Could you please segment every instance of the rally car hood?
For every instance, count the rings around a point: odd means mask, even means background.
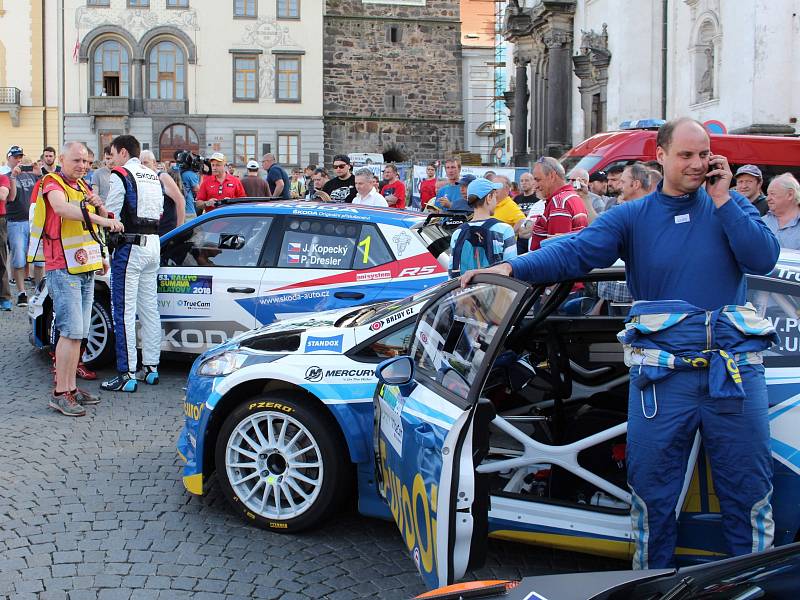
[[[431,288],[403,300],[389,301],[355,308],[351,307],[295,317],[275,322],[245,333],[210,351],[206,355],[215,354],[226,349],[241,348],[268,354],[285,354],[343,353],[371,337],[402,322],[415,318],[435,288]],[[359,317],[359,321],[354,323],[354,317]]]
[[[345,310],[328,311],[309,317],[291,319],[274,323],[249,332],[234,339],[227,345],[265,353],[292,354],[331,353],[342,353],[354,345],[354,333],[352,328],[335,326],[337,320],[353,312],[353,308]]]
[[[326,328],[335,328],[335,324],[341,319],[349,314],[358,312],[365,307],[346,307],[337,309],[309,314],[301,315],[273,322],[247,332],[239,336],[236,340],[241,340],[260,335],[291,330]]]

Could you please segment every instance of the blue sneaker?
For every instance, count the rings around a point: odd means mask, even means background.
[[[129,392],[136,392],[138,387],[138,381],[128,373],[121,373],[112,379],[110,379],[101,383],[101,388],[108,391]]]
[[[134,374],[134,378],[138,381],[143,381],[149,385],[157,385],[159,382],[159,376],[157,366],[144,365]]]
[[[12,309],[12,303],[10,299],[4,299],[0,300],[0,310],[7,311],[11,311]]]

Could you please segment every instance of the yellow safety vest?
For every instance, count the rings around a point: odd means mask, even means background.
[[[93,238],[85,223],[81,220],[61,219],[60,236],[59,241],[65,255],[68,273],[75,274],[91,272],[102,269],[102,258],[101,247]],[[33,218],[31,222],[27,261],[31,262],[43,260],[40,248],[44,230],[46,215],[46,202],[41,190],[49,177],[55,180],[64,191],[68,202],[79,207],[89,192],[88,188],[83,180],[78,180],[79,191],[66,183],[58,173],[48,173],[42,180],[42,184],[35,204]],[[87,203],[85,208],[91,213],[96,213],[95,207]],[[94,228],[97,233],[96,225],[90,224]]]

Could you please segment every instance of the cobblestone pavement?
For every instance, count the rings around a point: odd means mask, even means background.
[[[67,418],[46,409],[52,381],[47,357],[29,346],[26,310],[17,308],[10,313],[0,313],[0,494],[0,598],[76,599],[192,598],[196,600],[231,598],[407,598],[424,588],[393,524],[344,513],[320,530],[301,535],[286,536],[249,527],[228,512],[223,497],[213,489],[204,499],[191,496],[182,487],[174,443],[183,419],[180,400],[187,364],[164,364],[161,385],[131,395],[102,393],[102,403],[83,418]],[[473,576],[509,577],[567,571],[625,567],[620,563],[506,543],[490,542],[487,565]],[[97,393],[100,382],[88,382],[87,388]]]

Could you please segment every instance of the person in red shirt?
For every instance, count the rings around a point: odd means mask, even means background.
[[[421,182],[419,187],[420,195],[420,206],[425,207],[429,201],[436,196],[436,167],[434,163],[429,163],[426,168],[426,174],[427,178]]]
[[[8,261],[6,203],[11,194],[12,188],[11,180],[5,175],[0,175],[0,309],[6,311],[12,310],[11,295],[9,283]]]
[[[227,198],[239,198],[247,195],[241,182],[238,178],[226,172],[226,159],[222,153],[216,152],[210,157],[211,167],[211,175],[204,177],[199,187],[195,202],[197,210],[211,210],[216,207],[218,201]]]
[[[386,182],[380,190],[380,194],[385,198],[389,206],[399,209],[405,209],[406,205],[406,191],[405,184],[399,180],[397,167],[392,162],[384,167],[384,178]]]
[[[530,250],[534,251],[540,248],[543,241],[550,237],[578,231],[588,226],[588,219],[583,201],[572,186],[566,182],[564,169],[556,159],[551,157],[540,157],[534,165],[533,175],[537,189],[546,200],[544,213],[536,218],[532,227]]]
[[[88,337],[94,293],[94,278],[93,265],[101,266],[101,249],[96,239],[86,240],[79,234],[77,243],[74,236],[76,231],[87,231],[85,220],[114,232],[121,232],[124,228],[121,222],[112,218],[106,210],[101,199],[81,180],[88,167],[88,151],[82,142],[68,142],[63,146],[60,158],[62,168],[59,175],[49,174],[42,179],[41,188],[43,204],[35,207],[34,214],[44,208],[44,220],[42,230],[39,234],[46,266],[48,291],[53,304],[55,329],[60,333],[55,348],[55,364],[56,372],[55,389],[47,405],[67,416],[84,416],[86,412],[83,405],[97,404],[100,400],[76,386],[76,372],[80,361],[82,341]],[[77,198],[95,207],[94,211],[83,211]],[[67,250],[61,235],[69,237],[73,245]],[[37,256],[39,247],[29,248],[29,255]],[[31,244],[38,246],[36,239]]]

